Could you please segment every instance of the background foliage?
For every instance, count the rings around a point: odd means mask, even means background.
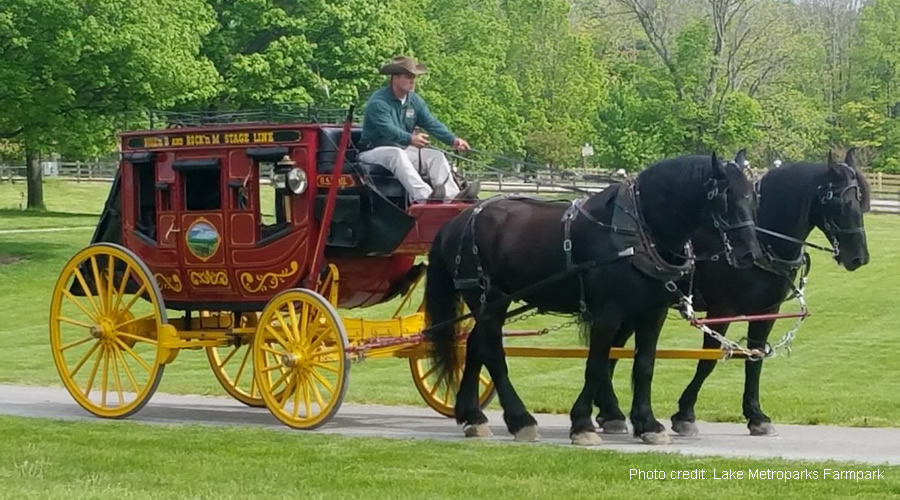
[[[148,108],[214,109],[260,107],[273,101],[334,107],[363,102],[383,80],[376,68],[396,53],[412,54],[432,68],[418,87],[435,113],[477,148],[570,168],[580,163],[580,145],[591,142],[597,153],[590,161],[603,167],[637,169],[665,156],[715,150],[727,153],[747,146],[753,163],[823,159],[827,147],[861,146],[865,162],[874,169],[900,172],[900,0],[517,0],[423,0],[415,3],[387,0],[5,0],[0,7],[0,152],[5,158],[56,152],[73,159],[114,150],[114,132],[123,125],[122,113]]]

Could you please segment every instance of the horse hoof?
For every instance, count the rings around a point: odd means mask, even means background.
[[[598,446],[603,442],[601,437],[596,432],[590,431],[582,432],[571,436],[572,444],[578,446]]]
[[[752,436],[777,436],[778,434],[773,424],[769,422],[763,422],[759,424],[750,424],[748,427]]]
[[[655,445],[666,445],[672,442],[671,436],[664,432],[644,432],[640,437],[643,442],[648,444]]]
[[[523,428],[514,434],[514,440],[517,442],[535,442],[540,441],[540,436],[536,425],[532,425]]]
[[[494,435],[493,434],[489,426],[485,423],[478,424],[468,425],[464,427],[465,437],[470,438],[488,438]]]
[[[680,436],[691,437],[697,436],[699,432],[698,428],[694,422],[684,421],[672,421],[672,430]]]
[[[627,424],[625,420],[607,420],[602,423],[601,427],[604,434],[628,434],[628,429]]]

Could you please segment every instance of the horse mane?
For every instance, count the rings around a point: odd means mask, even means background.
[[[786,222],[797,223],[809,219],[810,199],[816,195],[816,187],[822,183],[828,176],[828,167],[824,164],[802,162],[788,165],[767,171],[760,180],[760,199],[758,218],[761,226],[768,227],[777,222]],[[798,221],[784,221],[785,214],[797,213]],[[796,205],[799,209],[789,209],[790,205]],[[769,200],[779,200],[775,204]]]
[[[858,169],[854,169],[859,187],[861,196],[861,207],[864,212],[869,212],[871,209],[871,187],[868,180],[862,171]]]

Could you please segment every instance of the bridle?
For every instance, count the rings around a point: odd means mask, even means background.
[[[728,236],[729,232],[748,227],[755,227],[755,221],[751,219],[737,222],[732,224],[726,221],[718,209],[714,209],[710,211],[713,224],[719,234],[724,247],[726,258],[730,266],[736,266],[736,260],[733,253],[733,247]],[[707,190],[706,197],[709,202],[715,207],[724,207],[723,211],[727,211],[728,196],[729,190],[729,183],[727,179],[717,179],[713,177],[707,180],[704,184]],[[733,162],[729,162],[729,165],[737,165]]]
[[[854,170],[854,177],[844,186],[836,185],[832,182],[818,186],[817,191],[820,203],[823,208],[836,204],[840,204],[844,197],[845,193],[851,190],[855,190],[855,196],[858,201],[862,201],[862,195],[856,175]],[[835,258],[840,254],[838,235],[860,234],[865,232],[864,226],[859,226],[846,228],[842,227],[836,222],[834,218],[828,215],[829,210],[823,210],[822,217],[823,224],[822,229],[832,244]],[[852,170],[852,168],[842,162],[841,166]]]

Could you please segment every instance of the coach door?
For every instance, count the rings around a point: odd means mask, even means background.
[[[183,159],[174,161],[173,168],[180,179],[182,207],[178,216],[180,224],[179,251],[184,269],[188,288],[206,294],[219,288],[224,292],[231,291],[226,264],[227,247],[226,228],[223,211],[223,181],[221,157],[205,158]]]

